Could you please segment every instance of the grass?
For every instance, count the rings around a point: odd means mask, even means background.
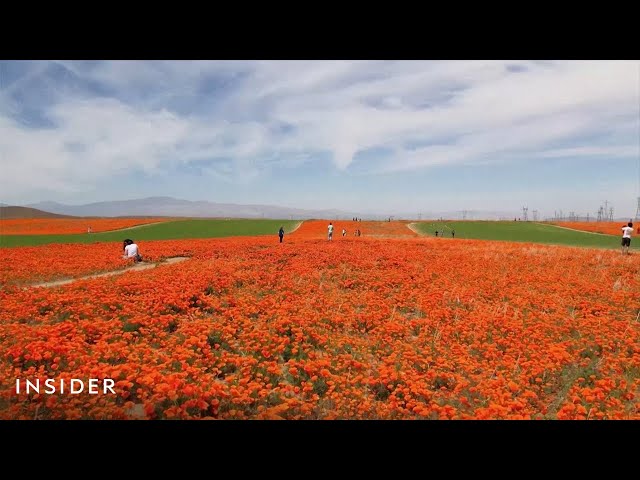
[[[444,232],[445,238],[451,238],[451,232],[455,229],[455,238],[525,242],[599,248],[620,248],[621,236],[605,235],[599,235],[560,228],[552,225],[532,222],[512,221],[484,221],[438,222],[419,222],[415,224],[416,230],[425,235],[435,236],[435,231]],[[640,239],[632,239],[631,249],[638,249]]]
[[[276,235],[281,225],[287,233],[294,229],[299,221],[256,219],[197,219],[195,220],[179,220],[141,226],[136,228],[117,231],[86,234],[36,235],[10,235],[0,236],[0,247],[6,247],[33,246],[56,243],[76,243],[119,242],[128,237],[138,241],[197,238],[211,238],[235,236]]]

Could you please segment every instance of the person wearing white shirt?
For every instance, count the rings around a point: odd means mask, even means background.
[[[622,245],[621,250],[622,254],[629,253],[629,248],[631,240],[631,235],[633,232],[633,223],[629,222],[627,225],[622,227],[622,231],[623,233],[621,245]]]
[[[134,262],[138,262],[141,261],[141,257],[139,254],[139,249],[136,243],[135,244],[132,240],[128,240],[124,248],[124,254],[123,258],[128,259],[133,259]]]
[[[330,241],[332,240],[333,230],[334,228],[331,222],[328,227],[328,240]]]

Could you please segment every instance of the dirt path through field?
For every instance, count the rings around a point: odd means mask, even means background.
[[[287,233],[290,234],[294,232],[300,228],[300,227],[303,223],[303,221],[301,221],[289,232]]]
[[[170,222],[175,220],[166,220],[155,222],[141,224],[123,228],[119,229],[102,231],[100,232],[93,232],[93,234],[102,233],[107,233],[125,231],[153,225],[157,225]]]
[[[150,269],[160,265],[164,265],[178,263],[189,259],[191,257],[171,257],[159,262],[147,263],[143,262],[124,269],[94,274],[81,277],[59,280],[28,285],[25,287],[46,287],[46,288],[64,285],[80,280],[103,277],[118,275],[128,271],[137,271]]]
[[[415,227],[416,223],[409,223],[408,225],[407,223],[407,228],[408,228],[412,231],[418,235],[423,236],[425,235],[421,232]]]
[[[610,237],[615,237],[615,235],[602,233],[598,232],[593,232],[589,231],[570,228],[552,224],[548,224],[538,223],[536,224],[542,225],[546,225],[551,226],[557,228],[569,230],[571,231],[585,233],[597,235],[602,235]],[[619,235],[622,236],[622,233]]]

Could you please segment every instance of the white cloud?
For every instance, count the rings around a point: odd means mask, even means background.
[[[639,147],[636,145],[622,145],[618,146],[605,146],[601,147],[597,146],[591,146],[568,148],[556,149],[545,151],[538,153],[538,157],[547,158],[577,157],[584,156],[597,156],[613,158],[626,157],[637,157],[639,152]]]
[[[58,62],[83,81],[104,86],[112,97],[91,97],[62,90],[51,104],[41,105],[42,115],[53,121],[53,127],[32,127],[16,120],[20,109],[13,96],[17,90],[28,89],[35,77],[47,75],[46,64],[39,64],[0,91],[0,188],[8,196],[44,189],[70,191],[97,184],[107,178],[129,170],[162,171],[166,165],[211,160],[205,171],[227,180],[256,178],[270,164],[300,166],[300,159],[328,151],[337,169],[348,170],[358,152],[380,146],[395,152],[371,166],[373,172],[411,171],[437,165],[485,163],[519,158],[544,159],[601,155],[626,158],[637,154],[637,145],[640,65],[633,61],[581,61],[559,62],[499,61],[369,61],[147,62],[117,61],[96,63]],[[169,102],[187,96],[196,99],[191,113],[177,111]],[[221,84],[215,93],[202,94],[214,79]],[[623,144],[607,144],[606,135],[614,137]],[[408,148],[410,142],[419,142],[420,148]],[[234,162],[236,168],[229,170],[228,161]]]

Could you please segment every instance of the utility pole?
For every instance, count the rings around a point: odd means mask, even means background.
[[[612,222],[613,222],[614,207],[610,207],[609,212],[609,221]]]
[[[523,215],[523,221],[528,221],[527,215],[528,209],[528,207],[522,207]]]
[[[637,208],[636,212],[635,217],[636,220],[640,220],[640,197],[638,197],[637,200]]]

